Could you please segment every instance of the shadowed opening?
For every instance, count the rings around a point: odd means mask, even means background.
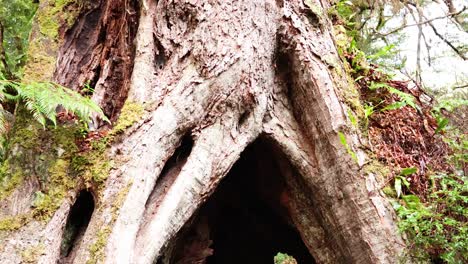
[[[271,149],[267,143],[260,139],[245,150],[241,157],[218,187],[214,193],[179,233],[172,246],[158,263],[205,263],[209,264],[268,263],[272,264],[274,256],[280,252],[294,257],[298,263],[305,263],[310,264],[315,262],[292,223],[287,210],[287,190],[285,179],[281,173],[279,162],[284,162],[276,158],[278,153]]]
[[[168,159],[163,168],[157,180],[154,188],[146,203],[146,207],[147,209],[151,208],[150,213],[153,214],[159,205],[163,200],[166,194],[176,179],[180,172],[183,166],[186,162],[190,154],[194,144],[194,142],[190,134],[186,134],[181,140],[180,146],[176,149],[173,155]]]
[[[82,190],[78,195],[77,199],[70,211],[62,238],[61,251],[61,257],[69,257],[71,251],[73,250],[74,246],[78,245],[84,234],[89,223],[95,207],[94,199],[92,195],[89,191]]]
[[[190,134],[186,134],[181,140],[179,147],[175,151],[173,155],[167,160],[159,176],[151,193],[146,202],[145,206],[145,210],[139,232],[144,232],[147,225],[156,214],[158,210],[160,205],[166,196],[167,193],[177,178],[179,174],[186,162],[193,148],[194,142]]]

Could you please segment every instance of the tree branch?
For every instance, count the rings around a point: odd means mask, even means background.
[[[431,28],[436,36],[438,37],[448,45],[458,56],[464,60],[467,60],[467,58],[463,53],[441,34],[438,32],[436,28],[432,22],[432,20],[427,20],[427,23]],[[419,15],[424,18],[427,19],[422,11],[419,6],[416,6],[416,9]],[[462,11],[466,10],[466,7],[464,7],[459,13],[464,12]]]
[[[412,24],[408,25],[404,24],[401,26],[388,32],[384,33],[383,33],[376,31],[376,33],[382,36],[387,36],[395,33],[406,28],[414,26],[419,26],[421,25],[430,23],[436,20],[447,18],[454,17],[461,14],[462,13],[467,9],[467,7],[463,7],[461,10],[453,13],[449,13],[443,16],[436,17],[422,21]]]

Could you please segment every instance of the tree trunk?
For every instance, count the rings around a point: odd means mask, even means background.
[[[334,43],[332,26],[326,15],[331,3],[325,0],[260,0],[160,1],[102,0],[98,3],[66,4],[60,12],[76,12],[74,22],[66,24],[62,15],[58,20],[62,24],[54,41],[38,27],[33,30],[32,39],[56,59],[53,80],[79,91],[86,82],[95,90],[85,92],[101,105],[105,113],[114,123],[114,129],[108,129],[106,124],[96,119],[92,127],[111,136],[111,142],[104,155],[111,165],[104,172],[105,182],[80,178],[75,188],[70,189],[51,219],[44,221],[31,220],[17,230],[4,231],[1,236],[0,263],[22,263],[31,247],[43,247],[33,260],[40,263],[215,263],[220,259],[242,254],[243,246],[257,239],[255,234],[231,244],[217,239],[216,230],[236,229],[236,223],[214,212],[229,202],[246,212],[257,198],[260,209],[272,213],[268,219],[260,214],[255,218],[292,231],[287,244],[304,246],[303,260],[318,263],[395,263],[405,247],[395,228],[393,213],[381,193],[375,174],[366,172],[364,165],[369,160],[360,148],[362,143],[358,132],[350,124],[348,115],[352,110],[348,104],[350,84]],[[0,216],[27,214],[34,193],[41,188],[36,177],[28,177],[2,204]],[[42,0],[37,21],[56,3]],[[68,225],[79,229],[63,250]],[[271,240],[288,239],[276,229],[270,229]],[[25,74],[39,58],[32,56]],[[135,122],[125,123],[128,116],[136,117]],[[257,255],[242,263],[255,263]],[[243,196],[253,197],[242,203]],[[258,244],[258,251],[264,252],[262,245]],[[259,224],[254,230],[268,226]],[[116,133],[116,124],[123,124]],[[339,138],[345,134],[346,142]]]

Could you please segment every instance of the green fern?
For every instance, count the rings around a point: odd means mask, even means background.
[[[30,111],[34,119],[44,126],[49,119],[55,126],[57,123],[56,119],[57,109],[60,107],[66,111],[75,114],[81,120],[85,122],[89,122],[92,115],[95,114],[104,120],[109,121],[97,104],[94,103],[91,99],[83,97],[78,93],[67,88],[54,83],[46,82],[32,82],[27,84],[5,80],[0,80],[0,103],[6,100],[24,103],[25,107]],[[7,91],[8,88],[15,91],[13,94]]]
[[[54,83],[46,82],[37,82],[23,83],[0,79],[0,158],[4,154],[7,141],[7,128],[9,124],[6,117],[8,113],[3,107],[4,103],[11,102],[24,105],[26,109],[30,112],[32,118],[41,124],[45,128],[47,121],[52,122],[56,127],[57,123],[57,110],[60,108],[77,116],[80,120],[86,124],[90,121],[92,116],[100,117],[103,120],[109,122],[108,118],[104,114],[98,105],[88,98],[82,97],[79,93]]]

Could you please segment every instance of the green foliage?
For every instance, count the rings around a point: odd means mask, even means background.
[[[297,261],[291,256],[290,256],[287,254],[279,252],[274,258],[274,264],[297,264]]]
[[[4,48],[6,57],[7,65],[6,69],[0,62],[0,77],[11,78],[19,77],[21,74],[20,72],[26,61],[26,53],[28,46],[28,38],[32,23],[32,19],[37,9],[38,5],[31,0],[0,0],[0,22],[4,27],[4,43],[0,43]],[[8,76],[11,72],[14,76]]]
[[[404,195],[394,206],[400,219],[399,223],[399,228],[408,235],[412,243],[411,250],[408,252],[412,257],[422,261],[429,259],[436,261],[440,259],[447,263],[466,263],[468,260],[468,226],[467,218],[468,214],[468,187],[466,177],[458,177],[454,175],[438,175],[433,178],[434,185],[432,188],[432,193],[424,204],[416,195]]]
[[[78,93],[57,84],[36,82],[26,83],[22,83],[5,80],[0,80],[0,92],[6,100],[18,102],[22,102],[30,112],[33,118],[45,127],[47,119],[55,125],[57,124],[57,111],[59,107],[63,108],[65,111],[73,113],[79,117],[83,121],[88,122],[92,114],[96,114],[105,120],[108,121],[99,107],[92,100],[83,97]],[[14,90],[10,94],[9,90]],[[0,101],[2,96],[0,94]]]
[[[437,126],[436,133],[438,133],[447,130],[450,126],[450,120],[444,112],[451,114],[458,110],[462,110],[468,106],[468,100],[464,99],[456,98],[446,98],[448,99],[443,99],[439,101],[437,105],[432,109],[432,114],[436,119],[438,127]]]
[[[93,115],[98,116],[104,120],[109,121],[105,116],[99,106],[90,99],[82,97],[80,94],[64,87],[50,82],[37,82],[23,83],[0,79],[0,102],[2,105],[9,104],[15,104],[14,112],[10,114],[0,106],[0,156],[4,157],[6,152],[8,128],[12,126],[7,120],[6,116],[15,114],[18,107],[25,107],[28,111],[33,119],[41,124],[45,129],[47,121],[51,122],[55,127],[57,124],[57,110],[63,110],[67,112],[75,114],[80,120],[84,124],[88,123]]]
[[[410,189],[410,184],[406,178],[406,176],[408,176],[412,174],[417,172],[417,169],[413,167],[409,168],[405,168],[401,171],[400,175],[395,177],[395,181],[394,186],[396,192],[397,198],[399,198],[402,192],[402,182],[406,188],[409,189]]]

